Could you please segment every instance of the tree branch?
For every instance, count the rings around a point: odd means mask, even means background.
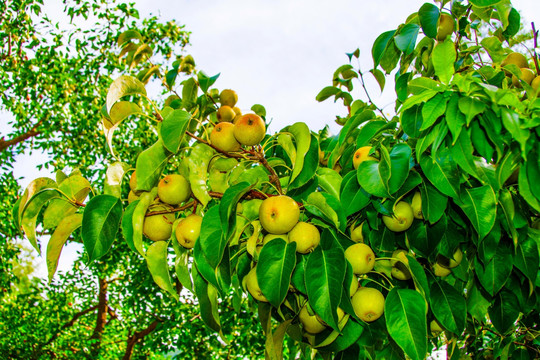
[[[9,147],[17,144],[37,135],[41,133],[37,129],[38,124],[28,131],[9,140],[4,140],[4,138],[0,138],[0,152],[2,152],[8,148]]]
[[[133,354],[134,346],[147,335],[154,331],[157,326],[161,321],[156,319],[149,326],[142,330],[138,332],[136,332],[132,335],[128,337],[127,343],[126,350],[122,359],[125,360],[130,360]]]
[[[98,296],[99,301],[98,304],[98,311],[94,331],[90,339],[95,340],[95,342],[92,347],[92,354],[95,358],[98,355],[103,331],[106,324],[108,311],[108,306],[107,293],[108,283],[105,279],[100,277],[98,280],[99,291]]]

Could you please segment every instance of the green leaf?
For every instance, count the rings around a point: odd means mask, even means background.
[[[207,180],[208,176],[208,167],[211,159],[214,153],[213,149],[207,145],[199,143],[192,148],[187,160],[189,168],[189,181],[193,194],[201,203],[203,207],[207,205],[211,198],[208,192]]]
[[[395,30],[391,30],[383,33],[379,35],[373,44],[372,51],[372,56],[374,63],[374,69],[378,66],[382,58],[388,43],[393,37],[395,33]]]
[[[118,38],[117,43],[119,47],[124,47],[125,43],[130,42],[130,40],[134,39],[142,41],[143,40],[141,34],[136,30],[126,30],[120,34]]]
[[[422,205],[422,211],[424,218],[428,220],[430,224],[433,224],[440,220],[443,214],[445,213],[448,201],[448,197],[443,194],[435,187],[428,183],[425,183],[421,189]]]
[[[363,110],[360,114],[356,114],[349,119],[347,121],[340,132],[338,139],[338,146],[342,146],[343,144],[347,142],[352,133],[358,128],[358,126],[364,123],[369,120],[373,119],[376,117],[374,112],[370,110]],[[370,122],[365,125],[369,125]]]
[[[395,44],[399,50],[403,51],[407,55],[413,52],[415,48],[416,42],[417,37],[420,29],[419,25],[415,23],[408,23],[403,26],[400,30],[399,34],[394,37]]]
[[[454,92],[450,98],[447,106],[447,110],[445,115],[445,119],[453,138],[453,144],[455,144],[459,136],[461,131],[466,123],[465,116],[459,109],[459,103],[460,97],[458,93]]]
[[[464,171],[473,176],[477,178],[483,182],[487,182],[487,179],[484,179],[478,171],[475,161],[476,157],[473,156],[474,149],[470,138],[471,134],[466,130],[461,132],[457,140],[454,145],[450,148],[453,157],[458,164]]]
[[[334,96],[342,91],[338,87],[328,86],[324,88],[317,94],[316,99],[319,103],[327,99],[332,96]]]
[[[205,94],[208,90],[215,82],[219,77],[220,73],[210,77],[206,75],[203,71],[199,71],[197,74],[199,85],[201,89]]]
[[[430,290],[429,285],[425,271],[424,267],[416,260],[416,258],[410,255],[406,255],[409,262],[408,265],[410,271],[416,288],[419,293],[423,294],[425,299],[429,299],[430,295]]]
[[[466,116],[466,122],[467,126],[469,126],[473,118],[477,115],[483,112],[486,108],[486,103],[471,97],[460,97],[458,101],[458,107],[461,112]]]
[[[521,25],[521,17],[519,11],[512,7],[508,16],[508,25],[503,33],[506,37],[510,37],[514,36],[519,32]]]
[[[162,289],[168,292],[174,299],[179,300],[178,295],[175,290],[171,281],[168,265],[168,241],[156,241],[149,246],[146,253],[146,262],[151,275],[157,285]]]
[[[437,91],[439,92],[445,90],[446,86],[435,80],[430,78],[424,77],[418,77],[410,80],[407,84],[407,89],[411,94],[416,95],[420,94],[428,90],[433,91]]]
[[[59,258],[64,245],[72,232],[81,226],[83,214],[73,214],[63,218],[50,238],[47,247],[47,253],[46,258],[48,273],[48,279],[50,284],[57,269]]]
[[[136,165],[137,183],[137,191],[143,190],[145,191],[149,191],[158,184],[161,175],[169,160],[170,154],[164,146],[162,140],[161,139],[139,154]]]
[[[266,110],[264,106],[259,104],[254,104],[250,109],[256,114],[264,118],[265,116],[266,118]]]
[[[454,43],[450,36],[443,42],[438,42],[433,49],[432,58],[433,65],[436,75],[442,83],[449,84],[455,71],[454,68],[454,63],[456,59],[456,52]]]
[[[143,248],[143,228],[145,216],[148,208],[157,195],[157,187],[148,192],[145,192],[140,195],[139,200],[133,212],[132,218],[132,241],[125,239],[128,243],[132,242],[135,249],[138,251],[141,256],[145,257],[145,252]],[[124,236],[129,236],[130,232],[129,230],[124,233]],[[126,223],[126,228],[128,226]],[[125,219],[128,221],[128,218]]]
[[[430,181],[439,191],[448,196],[455,198],[459,198],[459,171],[448,150],[440,151],[435,159],[425,154],[421,156],[420,161],[421,168],[426,176]]]
[[[198,271],[193,271],[194,284],[194,288],[200,308],[201,317],[206,325],[216,332],[221,332],[221,324],[219,316],[218,307],[217,289],[213,285],[208,283],[201,275]]]
[[[514,257],[514,266],[522,272],[533,284],[536,282],[537,276],[539,269],[540,264],[538,244],[532,238],[528,237],[519,242]]]
[[[106,99],[107,113],[108,111],[109,115],[114,104],[124,96],[135,95],[139,94],[139,95],[147,96],[146,90],[143,83],[137,79],[133,77],[125,75],[122,75],[114,81],[109,88]]]
[[[422,108],[422,112],[423,122],[420,131],[426,130],[434,124],[440,116],[441,116],[445,113],[448,100],[450,100],[444,94],[438,93],[432,98],[426,102]]]
[[[385,83],[385,78],[386,80],[384,73],[380,70],[376,68],[375,68],[371,70],[370,71],[375,78],[381,90],[381,93],[384,89]]]
[[[222,221],[228,221],[227,217],[223,217],[221,205],[209,208],[202,220],[200,236],[197,241],[200,245],[195,252],[199,249],[201,250],[208,265],[215,270],[218,266],[222,259],[224,250],[227,244],[227,240],[226,233],[223,233],[223,227],[226,226]],[[205,274],[204,269],[199,265],[199,270],[204,277]],[[225,204],[224,208],[226,212],[227,207]]]
[[[336,310],[339,305],[343,288],[342,284],[344,280],[346,268],[346,262],[344,253],[342,249],[338,247],[332,247],[326,251],[321,246],[317,246],[309,256],[305,269],[305,281],[309,302],[314,311],[334,330],[338,330],[338,318]],[[317,276],[312,276],[309,274],[317,274]]]
[[[512,237],[514,244],[517,244],[518,236],[514,223],[515,216],[516,212],[515,211],[515,207],[511,192],[507,189],[503,189],[499,191],[499,204],[504,214],[504,217],[510,233]]]
[[[193,292],[193,286],[191,276],[191,272],[188,266],[190,258],[191,253],[190,249],[187,249],[182,246],[180,246],[173,230],[172,237],[172,243],[175,254],[176,255],[174,264],[175,266],[175,271],[178,279],[184,288],[189,290]],[[182,219],[180,217],[173,225],[173,229],[178,224],[176,223]]]
[[[501,334],[505,334],[514,328],[514,322],[518,319],[520,312],[519,302],[517,296],[511,291],[504,289],[495,296],[494,301],[488,312],[491,321],[493,325]]]
[[[72,175],[64,180],[58,187],[58,188],[70,201],[64,198],[52,199],[43,214],[43,226],[46,228],[53,228],[57,226],[63,218],[76,212],[79,207],[72,204],[72,202],[79,203],[83,203],[87,196],[91,190],[91,183],[80,175]]]
[[[236,210],[238,202],[246,193],[252,189],[252,185],[247,182],[241,182],[228,188],[223,195],[219,207],[222,232],[223,232],[222,237],[225,243],[221,243],[216,248],[215,243],[213,251],[218,253],[222,253],[228,241],[235,231],[236,221]]]
[[[357,170],[357,178],[360,185],[367,193],[380,197],[385,197],[389,199],[390,195],[381,175],[381,171],[380,162],[373,160],[368,160],[361,162]]]
[[[475,262],[475,271],[480,282],[486,291],[493,296],[502,288],[508,279],[512,269],[512,254],[506,247],[501,244],[498,245],[495,255],[489,261],[482,264],[479,260],[477,255]]]
[[[311,142],[312,138],[309,129],[305,123],[301,122],[298,122],[284,129],[283,132],[288,132],[292,134],[295,140],[296,144],[296,157],[293,170],[290,177],[289,184],[293,183],[295,179],[299,176],[302,171],[306,157],[306,155],[310,149]],[[317,158],[318,160],[318,153]]]
[[[84,210],[82,222],[82,237],[85,249],[89,256],[89,262],[96,260],[108,252],[115,238],[118,231],[122,214],[122,205],[121,200],[114,196],[110,195],[97,195],[90,200]]]
[[[332,169],[327,168],[323,167],[317,168],[317,174],[318,184],[324,191],[329,193],[335,197],[335,198],[340,199],[340,190],[342,178],[338,172]]]
[[[460,197],[461,202],[460,206],[471,222],[478,234],[480,241],[489,233],[495,222],[497,210],[497,200],[492,188],[488,185],[475,188],[465,188]]]
[[[21,219],[21,225],[27,237],[34,248],[41,254],[40,248],[37,242],[36,233],[36,223],[39,215],[43,207],[51,200],[61,198],[62,194],[55,188],[43,188],[32,196],[25,204]]]
[[[485,293],[482,288],[477,282],[473,280],[471,288],[467,288],[467,310],[470,315],[475,319],[482,322],[485,321],[489,306],[491,305],[490,296]]]
[[[412,151],[410,147],[406,144],[396,144],[390,152],[390,156],[391,174],[388,183],[389,193],[393,194],[398,191],[407,179],[410,168],[410,164],[412,159]]]
[[[413,290],[393,288],[387,295],[385,303],[384,312],[386,320],[386,326],[391,337],[404,351],[411,359],[416,360],[424,359],[428,351],[427,346],[427,328],[426,323],[427,309],[427,305],[423,297],[417,292]]]
[[[527,176],[526,166],[521,166],[519,171],[518,182],[519,192],[522,198],[533,208],[538,212],[540,212],[540,200],[536,198],[533,194],[531,190],[531,185]]]
[[[414,106],[409,108],[402,112],[400,120],[402,128],[407,135],[412,138],[418,138],[421,133],[420,129],[423,123],[422,108],[421,106]]]
[[[198,86],[194,78],[189,78],[181,83],[183,85],[182,90],[182,107],[188,111],[192,109],[196,102],[198,90]]]
[[[502,188],[510,176],[519,168],[520,162],[521,157],[519,151],[515,151],[517,149],[512,149],[513,151],[508,151],[504,157],[499,161],[496,170],[496,174],[499,186]]]
[[[429,3],[424,3],[419,10],[418,13],[420,24],[425,35],[432,39],[436,38],[437,32],[437,25],[439,17],[439,11],[438,7],[433,4]]]
[[[522,155],[525,160],[527,156],[526,149],[526,144],[531,132],[524,128],[523,127],[523,123],[519,117],[518,113],[510,109],[505,108],[501,106],[501,115],[503,124],[505,128],[509,131],[513,138],[521,145]]]
[[[300,173],[294,180],[289,183],[288,188],[289,190],[299,188],[303,186],[314,178],[317,169],[319,164],[319,147],[317,139],[313,134],[310,134],[311,140],[309,144],[309,148],[303,160],[303,166]],[[298,158],[295,164],[298,165]],[[294,170],[298,167],[293,168],[293,173],[294,175]],[[297,153],[298,156],[298,150]]]
[[[176,154],[180,149],[186,134],[191,117],[189,113],[180,109],[176,109],[166,116],[163,121],[160,132],[164,147],[171,153]]]
[[[128,101],[121,101],[114,103],[108,114],[108,121],[104,121],[104,125],[105,125],[107,129],[111,129],[112,127],[117,125],[125,119],[130,116],[136,114],[141,114],[142,112],[141,108],[136,104],[132,102]]]
[[[337,228],[343,230],[346,226],[346,219],[340,203],[338,199],[327,193],[314,192],[309,195],[304,203],[304,206],[306,210],[314,215],[326,220]]]
[[[128,205],[125,210],[122,216],[121,225],[122,234],[129,248],[134,252],[138,252],[138,250],[135,246],[134,242],[133,229],[133,215],[138,204],[139,204],[140,200],[136,200]],[[141,250],[142,253],[142,247]]]
[[[284,300],[288,292],[292,274],[296,263],[296,242],[287,243],[284,239],[276,238],[264,245],[259,255],[259,259],[256,270],[257,274],[258,282],[262,292],[272,305],[278,308]]]
[[[489,7],[497,4],[501,2],[503,0],[470,0],[470,3],[477,7],[481,8],[485,7]]]
[[[436,281],[432,283],[430,290],[431,294],[430,299],[430,306],[436,318],[443,326],[447,330],[458,336],[462,333],[465,328],[467,313],[467,306],[465,298],[453,287],[445,281]]]
[[[359,211],[369,204],[370,200],[370,195],[361,188],[358,182],[355,172],[349,172],[341,182],[340,195],[340,200],[342,203],[343,209],[345,209],[345,215],[349,216],[358,211]]]
[[[379,134],[390,126],[395,127],[395,123],[390,123],[384,120],[372,120],[361,127],[359,131],[357,136],[356,143],[357,148],[369,145],[370,141],[377,135]]]

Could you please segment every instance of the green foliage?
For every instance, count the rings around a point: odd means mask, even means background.
[[[164,67],[164,92],[170,97],[164,102],[149,99],[143,81],[153,69],[151,42],[138,46],[131,40],[144,39],[143,33],[130,31],[118,37],[130,68],[143,67],[137,77],[123,75],[113,82],[106,97],[101,97],[103,120],[114,163],[136,164],[138,202],[127,205],[127,176],[120,194],[99,194],[100,181],[95,182],[96,194],[85,204],[62,193],[83,215],[82,232],[87,259],[102,270],[123,264],[117,247],[129,246],[133,263],[146,261],[149,270],[142,278],[152,279],[164,292],[156,299],[133,288],[131,294],[141,296],[137,309],[151,303],[155,312],[179,299],[182,305],[192,295],[182,294],[180,283],[194,290],[203,322],[226,342],[232,341],[229,316],[244,316],[241,303],[258,304],[259,321],[266,336],[264,354],[269,359],[283,359],[284,355],[328,358],[424,358],[437,346],[446,343],[450,358],[477,357],[484,350],[505,358],[514,351],[522,356],[538,357],[539,283],[539,230],[540,194],[538,190],[540,104],[537,91],[522,79],[517,87],[511,75],[520,75],[513,63],[502,67],[519,19],[515,10],[497,1],[453,1],[450,9],[460,28],[443,41],[435,41],[440,11],[427,3],[396,29],[378,36],[371,51],[375,67],[370,70],[383,88],[385,74],[394,74],[396,81],[396,115],[389,119],[374,103],[354,99],[352,93],[356,79],[363,85],[363,72],[349,64],[337,68],[331,85],[317,94],[317,100],[342,100],[349,114],[337,121],[344,127],[337,136],[312,132],[304,123],[296,123],[271,136],[267,135],[261,144],[226,153],[212,144],[209,139],[216,123],[218,89],[212,87],[218,76],[209,77],[196,68],[193,59],[186,57]],[[293,209],[276,207],[268,214],[258,210],[261,200],[285,194],[301,206],[300,219],[315,225],[321,236],[319,244],[308,254],[295,253],[296,247],[284,233],[265,242],[264,218],[291,217]],[[193,213],[204,217],[193,250],[183,249],[177,233],[168,241],[152,242],[142,235],[146,217],[174,212],[173,234],[178,221]],[[62,183],[38,178],[41,186],[33,186],[15,207],[15,224],[22,223],[26,236],[33,241],[39,210]],[[159,202],[156,187],[162,175],[181,172],[190,182],[194,198],[168,210],[154,210],[151,205]],[[376,261],[365,274],[353,274],[344,252],[352,244],[351,225],[361,223],[364,240],[377,257],[353,259],[362,262]],[[142,132],[113,132],[119,125],[129,129],[136,119],[138,128],[154,129],[157,134],[137,150],[121,148],[125,134],[141,136]],[[350,289],[352,280],[384,297],[385,303],[373,300],[358,304]],[[298,314],[307,303],[308,314],[317,315],[324,328],[319,334],[308,333]],[[444,330],[442,334],[427,331],[432,320],[437,320]],[[477,29],[489,21],[496,28],[490,34],[482,33]],[[357,158],[357,148],[369,146],[366,160]],[[265,120],[267,112],[261,105],[251,108]],[[125,268],[126,278],[145,270]],[[421,206],[412,200],[415,193],[421,193]],[[282,351],[286,334],[290,353]],[[404,258],[394,258],[398,250],[404,250]],[[256,277],[246,276],[256,265]],[[356,51],[348,55],[350,61],[360,53]],[[233,309],[225,303],[232,295]],[[376,307],[385,308],[382,317]]]

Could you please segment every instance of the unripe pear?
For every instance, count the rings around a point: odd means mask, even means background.
[[[158,184],[158,196],[162,202],[166,203],[170,205],[177,205],[189,199],[191,195],[191,188],[189,183],[187,179],[183,176],[179,174],[170,174],[161,179]]]
[[[539,93],[540,85],[540,76],[536,76],[533,80],[532,79],[531,86],[537,95]]]
[[[362,320],[366,322],[371,322],[377,320],[383,314],[384,310],[384,306],[385,300],[383,294],[378,290],[374,288],[366,287],[360,287],[357,291],[353,296],[351,300],[352,306],[354,310],[356,315]]]
[[[413,216],[417,219],[423,219],[422,206],[422,201],[421,194],[418,190],[414,195],[412,199],[411,205],[413,212]]]
[[[363,222],[359,225],[353,228],[352,226],[351,228],[351,240],[358,243],[363,243],[364,241],[364,237],[362,231],[363,226],[364,222]]]
[[[433,271],[434,275],[440,277],[444,277],[448,276],[451,272],[451,269],[446,268],[444,267],[440,264],[436,262],[433,266]]]
[[[437,258],[437,263],[446,268],[452,269],[453,268],[457,267],[461,262],[463,258],[463,253],[460,248],[457,248],[453,255],[453,259],[449,259],[444,256],[440,255]]]
[[[353,273],[358,275],[367,273],[372,270],[375,264],[375,255],[372,249],[367,245],[363,243],[358,243],[348,247],[345,251],[345,257],[351,265],[353,270]]]
[[[230,89],[224,89],[220,94],[220,102],[222,106],[227,106],[231,107],[231,108],[235,106],[238,100],[238,97],[235,91]]]
[[[235,125],[229,122],[219,122],[214,128],[210,135],[210,142],[219,149],[223,151],[228,152],[238,151],[241,146],[239,142],[235,139],[234,133]]]
[[[519,78],[514,75],[512,75],[512,84],[516,87],[521,88],[522,86],[520,80],[522,80],[528,84],[530,85],[535,77],[535,74],[531,69],[527,68],[520,68],[521,75]]]
[[[257,277],[256,272],[256,267],[255,265],[244,278],[244,280],[243,280],[248,291],[256,300],[263,302],[268,302],[268,300],[264,295],[261,290],[259,286]]]
[[[175,234],[176,238],[180,245],[184,247],[189,249],[193,248],[196,242],[200,235],[202,220],[202,216],[195,214],[191,214],[183,219],[179,221],[175,230]]]
[[[395,205],[394,210],[394,216],[383,216],[382,219],[384,223],[391,231],[398,232],[404,231],[410,228],[414,219],[413,209],[412,209],[411,205],[404,201],[400,201]]]
[[[432,336],[437,337],[440,333],[444,331],[444,330],[438,321],[434,319],[430,323],[430,329]]]
[[[143,225],[143,232],[145,236],[154,241],[161,241],[168,240],[172,233],[172,225],[175,220],[175,216],[174,213],[167,213],[163,214],[158,214],[145,217]],[[156,206],[151,206],[148,210],[149,212],[162,211],[168,211],[172,209],[165,205],[158,205]]]
[[[297,253],[306,254],[310,252],[319,245],[320,241],[320,233],[316,226],[305,222],[298,222],[288,234],[289,242],[296,242],[297,246],[296,249]]]
[[[353,274],[350,287],[349,290],[350,297],[351,297],[355,294],[359,287],[358,277],[357,276]]]
[[[402,249],[398,249],[393,252],[391,261],[392,265],[391,273],[393,278],[400,280],[409,280],[412,276],[408,266],[409,262],[407,257],[408,251]]]
[[[326,326],[320,322],[318,317],[314,314],[315,315],[310,315],[306,304],[300,311],[298,317],[303,326],[303,329],[307,332],[312,334],[316,334],[321,332],[325,330]]]
[[[438,23],[437,28],[437,36],[436,36],[438,41],[443,41],[454,32],[456,23],[452,15],[451,14],[441,13]]]
[[[510,64],[514,64],[515,65],[519,68],[529,68],[528,62],[526,57],[522,54],[517,52],[513,52],[509,54],[508,54],[506,58],[501,62],[501,67],[503,67]]]
[[[217,118],[219,122],[232,122],[234,119],[236,115],[235,111],[230,107],[225,105],[220,107],[217,111]]]
[[[128,192],[128,202],[129,204],[133,202],[134,201],[138,200],[140,196],[134,193],[133,190],[130,190],[129,194]]]

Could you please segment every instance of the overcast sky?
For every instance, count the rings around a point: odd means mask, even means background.
[[[266,107],[268,118],[273,121],[269,132],[275,132],[285,126],[302,120],[313,130],[319,130],[328,123],[335,134],[340,130],[334,121],[335,116],[344,114],[344,107],[329,100],[322,103],[315,102],[315,97],[322,88],[331,84],[332,74],[336,68],[348,62],[345,53],[361,48],[360,66],[365,71],[372,69],[371,44],[381,32],[394,29],[403,22],[410,13],[417,11],[425,1],[415,0],[395,0],[373,1],[345,0],[324,1],[316,0],[209,0],[205,1],[189,0],[135,0],[142,18],[151,14],[162,16],[163,21],[174,19],[192,32],[191,43],[187,51],[194,56],[198,68],[210,75],[222,73],[215,85],[218,89],[231,88],[237,91],[239,98],[238,106],[245,111],[258,102]],[[527,27],[532,20],[540,27],[540,6],[537,0],[514,0],[513,4],[524,16]],[[377,105],[392,113],[394,94],[392,86],[388,86],[381,98],[377,84],[367,75],[369,91]],[[39,174],[34,170],[29,176],[26,170],[33,159],[21,157],[15,168],[16,176],[25,176],[23,187],[36,176],[48,176],[46,171]],[[45,0],[46,11],[54,19],[62,11],[58,0]],[[44,258],[42,271],[46,274]]]

